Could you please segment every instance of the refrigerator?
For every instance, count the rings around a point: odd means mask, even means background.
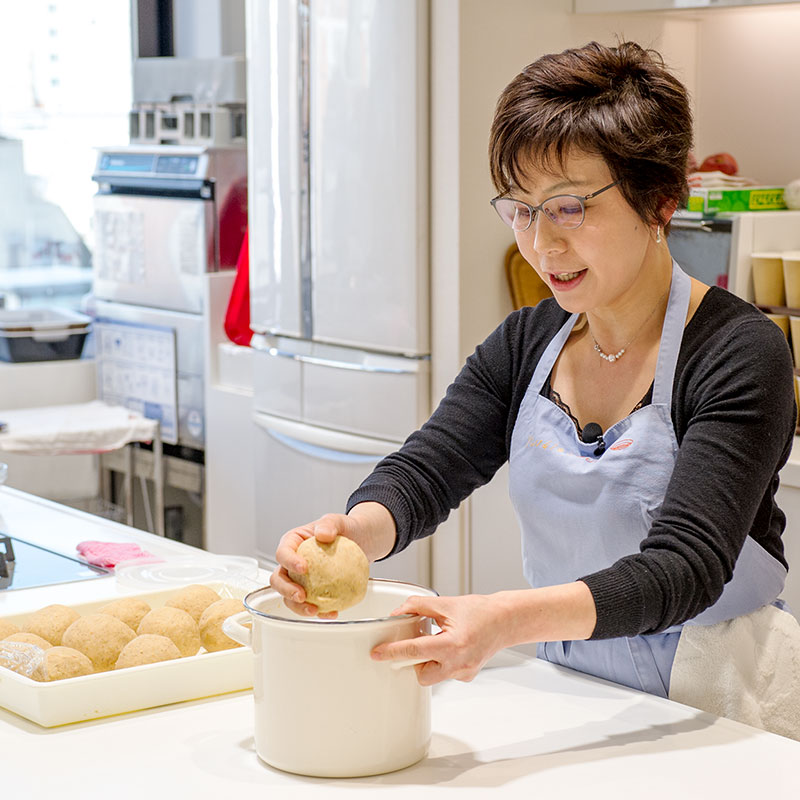
[[[250,0],[247,4],[247,51],[250,289],[251,326],[253,330],[256,511],[256,555],[269,564],[282,533],[328,512],[344,512],[347,498],[382,457],[395,450],[430,412],[428,100],[428,0]],[[371,575],[430,584],[429,542],[420,541],[396,557],[372,565]]]

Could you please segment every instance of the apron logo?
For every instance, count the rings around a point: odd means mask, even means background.
[[[627,448],[633,444],[633,439],[621,439],[609,448],[612,450],[622,450]]]

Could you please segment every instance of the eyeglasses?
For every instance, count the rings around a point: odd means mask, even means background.
[[[617,185],[620,181],[615,181],[600,189],[584,196],[580,196],[568,194],[558,195],[545,199],[540,205],[534,206],[519,200],[508,197],[496,197],[490,201],[503,222],[510,226],[514,231],[521,232],[527,230],[531,225],[538,211],[542,211],[547,218],[554,224],[562,228],[571,229],[578,228],[585,220],[585,201],[589,200]]]

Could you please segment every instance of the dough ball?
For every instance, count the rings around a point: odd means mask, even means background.
[[[213,603],[221,599],[219,594],[209,587],[201,585],[189,585],[180,590],[177,594],[165,603],[166,606],[178,608],[183,610],[190,614],[195,621],[199,623],[201,616],[207,607]]]
[[[308,602],[317,606],[320,612],[342,611],[362,601],[366,593],[369,575],[369,562],[363,550],[349,538],[338,536],[330,543],[320,543],[313,537],[306,539],[298,548],[297,553],[305,559],[308,565],[307,572],[303,574],[289,573],[291,579],[304,587]]]
[[[53,646],[48,641],[36,634],[25,632],[18,632],[7,637],[2,641],[24,643],[34,645],[44,650],[48,649]]]
[[[137,634],[156,634],[165,636],[173,641],[183,657],[196,655],[201,646],[201,642],[198,626],[189,613],[181,609],[166,606],[153,610],[144,617],[137,630]]]
[[[80,617],[79,613],[64,605],[54,604],[45,607],[35,612],[26,619],[22,627],[23,631],[35,634],[45,639],[52,645],[56,646],[61,645],[64,632],[72,623]]]
[[[222,632],[222,623],[226,618],[244,610],[244,605],[240,599],[220,599],[207,607],[200,618],[199,627],[201,639],[204,648],[209,652],[214,652],[242,646]]]
[[[46,682],[92,674],[94,670],[91,660],[83,653],[73,648],[62,646],[54,646],[45,651],[42,662],[34,671],[32,676],[34,680]]]
[[[62,645],[78,650],[88,656],[97,672],[106,671],[112,669],[123,647],[135,637],[134,631],[122,621],[111,615],[102,613],[95,613],[81,617],[70,625],[64,633],[62,640]]]
[[[100,613],[109,614],[117,618],[130,627],[133,631],[137,630],[140,623],[144,616],[151,611],[151,606],[143,600],[133,597],[126,597],[114,601],[104,606],[100,609]]]
[[[123,648],[118,658],[114,668],[119,669],[181,658],[181,654],[175,643],[165,636],[154,634],[139,634]]]
[[[0,640],[2,640],[9,636],[20,632],[19,627],[15,624],[9,621],[0,618]]]

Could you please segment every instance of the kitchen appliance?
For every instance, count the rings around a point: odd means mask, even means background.
[[[383,456],[396,449],[430,411],[428,215],[428,3],[424,0],[383,0],[379,3],[290,0],[271,2],[249,1],[247,15],[250,304],[255,379],[257,556],[271,560],[284,531],[331,511],[343,511],[346,499]],[[430,583],[429,542],[418,542],[399,556],[372,566],[373,575]]]
[[[294,614],[286,607],[281,596],[269,589],[259,589],[244,597],[246,611],[228,618],[223,624],[223,632],[240,643],[252,646],[254,659],[255,743],[258,756],[270,765],[289,772],[318,777],[352,777],[392,772],[419,761],[427,752],[431,731],[431,688],[421,686],[411,665],[398,662],[375,662],[370,657],[370,650],[382,643],[430,634],[431,619],[408,614],[391,618],[390,613],[412,595],[434,596],[436,592],[419,586],[392,581],[370,580],[365,599],[333,620],[311,619]],[[253,627],[242,625],[248,619]]]
[[[0,590],[17,590],[109,576],[111,571],[25,541],[18,538],[0,534]]]
[[[96,242],[94,261],[94,314],[102,322],[144,326],[175,332],[174,379],[177,385],[177,430],[165,442],[202,450],[204,445],[204,355],[202,346],[208,301],[207,274],[235,267],[246,225],[247,182],[245,149],[168,145],[130,145],[100,149],[93,178],[99,186],[93,202]],[[97,364],[102,371],[102,353]]]
[[[800,211],[781,210],[737,213],[704,218],[679,211],[674,217],[668,239],[670,253],[688,274],[708,284],[721,286],[749,302],[754,300],[751,264],[751,253],[763,251],[779,251],[800,249]]]
[[[35,308],[12,310],[0,309],[0,360],[10,362],[27,362],[72,359],[80,358],[91,324],[91,317],[66,309]]]
[[[676,214],[672,219],[668,240],[669,250],[674,259],[679,263],[686,273],[708,285],[728,288],[730,258],[733,235],[733,220],[729,218],[687,218]]]

